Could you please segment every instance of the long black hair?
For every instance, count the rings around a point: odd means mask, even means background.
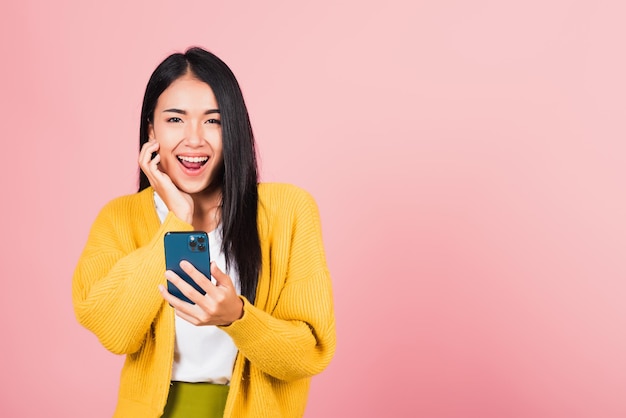
[[[223,61],[213,54],[199,47],[191,47],[184,53],[174,53],[159,64],[150,77],[145,92],[141,113],[139,149],[149,140],[148,135],[149,126],[152,122],[158,98],[171,83],[189,72],[210,86],[215,96],[220,110],[223,148],[223,164],[216,178],[222,181],[221,219],[222,239],[222,247],[228,267],[235,264],[241,284],[241,293],[253,304],[256,294],[256,288],[261,266],[261,252],[257,221],[258,193],[258,171],[254,138],[248,113],[240,87],[232,71]],[[139,191],[150,186],[149,180],[143,172],[139,169]]]

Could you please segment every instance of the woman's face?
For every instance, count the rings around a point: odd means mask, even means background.
[[[218,104],[210,86],[189,73],[174,81],[159,97],[155,108],[153,120],[148,132],[150,139],[155,139],[159,144],[160,170],[167,174],[178,188],[185,193],[194,194],[204,191],[215,179],[223,163],[221,126]]]

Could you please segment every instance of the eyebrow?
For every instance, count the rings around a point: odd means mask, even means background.
[[[186,111],[181,109],[171,108],[172,109],[167,109],[163,110],[163,113],[168,112],[175,113],[183,115],[187,115]],[[221,110],[217,109],[209,109],[204,112],[205,115],[217,113],[219,114]]]

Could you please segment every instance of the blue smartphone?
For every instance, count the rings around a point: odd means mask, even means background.
[[[182,270],[179,264],[183,260],[190,262],[195,268],[201,272],[209,279],[211,278],[210,271],[210,259],[208,234],[202,231],[182,232],[167,232],[164,237],[164,241],[166,269],[173,271],[203,295],[206,293],[189,275]],[[188,303],[195,304],[190,300],[174,285],[167,280],[167,284],[169,293]]]

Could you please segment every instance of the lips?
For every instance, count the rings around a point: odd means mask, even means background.
[[[188,170],[199,170],[202,166],[208,162],[209,158],[208,156],[190,156],[178,155],[177,158],[182,165]]]

